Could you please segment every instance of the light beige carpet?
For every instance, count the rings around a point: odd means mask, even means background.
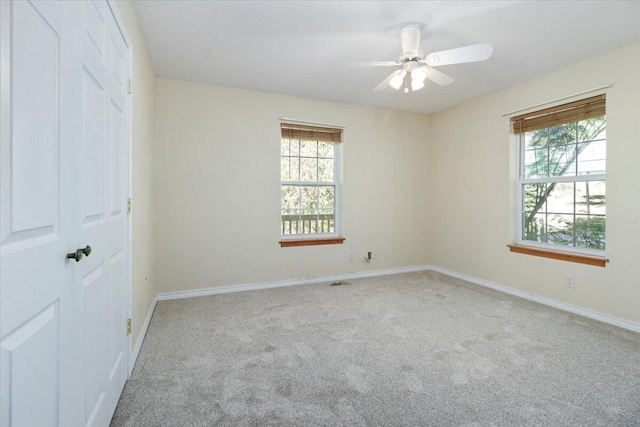
[[[111,426],[472,426],[640,426],[640,335],[432,272],[423,272],[353,280],[346,286],[319,284],[228,294],[158,303],[131,379],[127,383],[113,419]]]

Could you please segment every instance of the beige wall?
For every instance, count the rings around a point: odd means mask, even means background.
[[[241,284],[307,278],[359,271],[425,264],[427,260],[426,226],[429,216],[425,194],[427,183],[427,116],[172,80],[158,79],[156,99],[157,123],[156,190],[157,288],[159,293]],[[347,240],[342,245],[284,248],[279,247],[279,144],[280,138],[279,119],[285,117],[346,126],[342,148],[342,231]],[[368,250],[379,252],[379,259],[368,265],[362,260]],[[354,254],[356,262],[348,262],[349,254]]]
[[[433,264],[482,279],[632,321],[640,322],[640,43],[603,55],[468,103],[430,116],[428,179],[430,211],[429,258]],[[509,132],[509,122],[504,113],[607,84],[614,84],[607,92],[607,215],[606,256],[611,260],[606,269],[512,253],[505,246],[515,241],[515,139]],[[564,288],[565,276],[575,276],[576,289]]]
[[[156,294],[155,281],[155,255],[154,186],[155,114],[156,77],[153,67],[132,1],[116,1],[117,7],[123,19],[133,46],[133,100],[132,183],[133,187],[132,194],[133,203],[132,218],[133,245],[132,310],[132,340],[134,347],[138,340],[142,326]]]

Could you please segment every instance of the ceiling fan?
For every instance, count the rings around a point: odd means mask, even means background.
[[[340,65],[344,67],[402,66],[402,68],[393,72],[372,90],[380,91],[389,86],[397,90],[404,84],[404,93],[409,93],[409,79],[411,83],[411,90],[416,91],[424,87],[424,79],[429,79],[442,86],[453,84],[453,78],[433,68],[435,66],[447,65],[483,61],[489,58],[493,53],[493,47],[487,43],[478,44],[432,53],[427,55],[419,48],[421,29],[420,24],[408,24],[400,30],[402,51],[395,61],[360,62],[351,62]]]

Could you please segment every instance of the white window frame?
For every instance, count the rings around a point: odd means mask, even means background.
[[[341,163],[341,146],[343,142],[338,143],[333,143],[334,151],[334,181],[329,182],[289,181],[284,181],[280,180],[280,237],[281,241],[293,241],[323,239],[328,239],[341,237],[341,223],[340,219],[341,183],[340,177]],[[334,186],[334,233],[282,234],[282,189],[283,185],[298,186],[315,186],[319,187],[326,186]],[[280,155],[278,160],[282,161],[282,155]],[[282,143],[282,137],[280,137],[280,143]]]
[[[537,242],[523,239],[524,190],[524,186],[528,184],[554,183],[573,182],[606,181],[606,174],[566,176],[555,176],[540,178],[524,178],[525,170],[525,159],[524,146],[525,132],[515,135],[517,142],[517,151],[518,155],[516,185],[516,224],[517,228],[516,239],[517,244],[532,247],[559,252],[573,253],[600,257],[604,256],[606,249],[606,228],[605,231],[605,250],[581,248]]]

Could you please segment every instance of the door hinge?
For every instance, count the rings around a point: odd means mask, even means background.
[[[129,319],[131,318],[127,319],[127,336],[130,335],[131,335],[131,319]]]
[[[127,214],[131,214],[132,208],[132,200],[133,199],[129,198],[127,200]]]
[[[128,94],[132,94],[132,79],[130,78],[128,78],[127,83],[127,92]]]

